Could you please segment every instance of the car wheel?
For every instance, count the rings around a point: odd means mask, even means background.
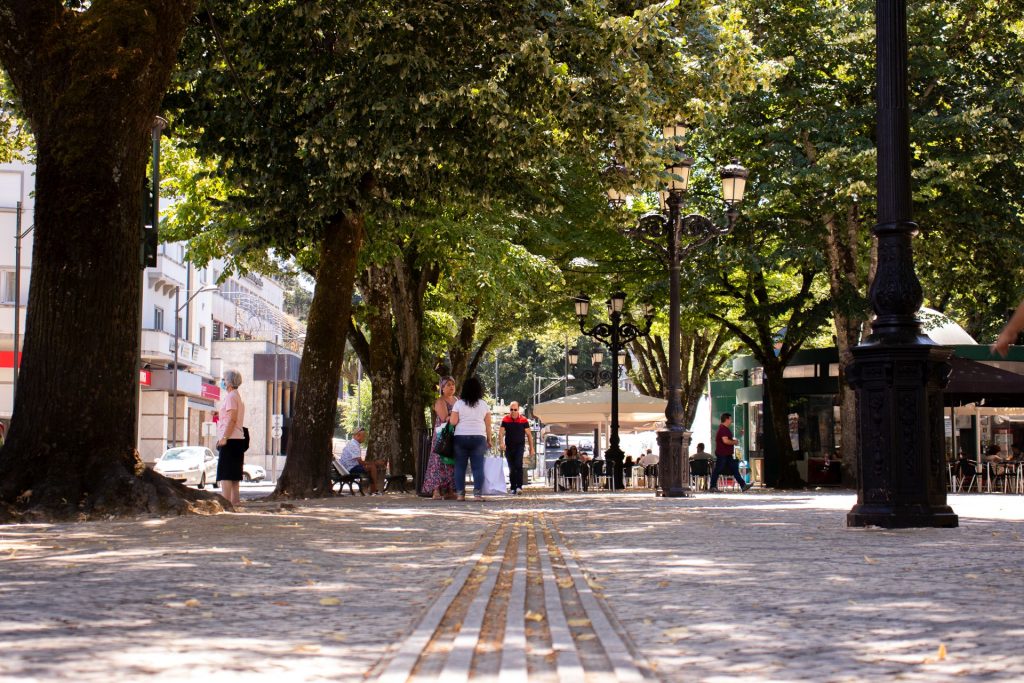
[[[249,474],[247,473],[243,473],[243,481],[247,483],[251,482],[251,478]]]
[[[200,489],[204,489],[206,484],[206,478],[205,471],[201,476],[200,483],[199,481],[198,488]]]

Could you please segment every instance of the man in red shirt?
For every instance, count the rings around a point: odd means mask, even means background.
[[[523,458],[524,448],[528,443],[531,455],[535,454],[535,445],[529,421],[520,414],[520,407],[518,402],[513,401],[509,406],[509,414],[503,418],[500,425],[498,443],[500,450],[504,452],[509,467],[510,489],[512,494],[517,495],[522,492],[523,480]]]
[[[715,436],[715,449],[716,461],[710,483],[710,492],[718,492],[717,481],[720,475],[731,475],[740,485],[743,493],[752,487],[745,482],[739,470],[738,464],[733,455],[735,446],[739,444],[739,440],[734,438],[730,426],[732,422],[732,416],[728,413],[722,413],[720,421],[720,425]]]

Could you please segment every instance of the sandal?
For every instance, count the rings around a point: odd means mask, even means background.
[[[461,493],[456,495],[456,500],[460,501],[464,501],[466,500],[465,493]]]
[[[441,495],[439,490],[435,490],[431,498],[433,500],[442,500],[443,496]]]

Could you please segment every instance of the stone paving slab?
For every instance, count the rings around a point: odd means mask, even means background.
[[[405,638],[485,536],[506,516],[540,511],[555,524],[579,566],[599,586],[607,608],[657,674],[666,681],[1024,680],[1024,544],[1024,497],[958,494],[949,500],[962,519],[958,530],[846,529],[843,519],[855,500],[850,494],[707,494],[691,500],[657,499],[650,493],[558,495],[539,491],[526,496],[489,500],[483,504],[431,501],[408,495],[342,498],[301,504],[291,511],[255,502],[239,515],[0,527],[0,681],[189,680],[215,675],[222,680],[359,680],[378,673],[394,647]]]

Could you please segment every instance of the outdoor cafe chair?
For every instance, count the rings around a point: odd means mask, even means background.
[[[557,480],[559,490],[574,490],[581,491],[583,488],[582,473],[580,463],[574,460],[566,460],[561,463],[559,468]]]

